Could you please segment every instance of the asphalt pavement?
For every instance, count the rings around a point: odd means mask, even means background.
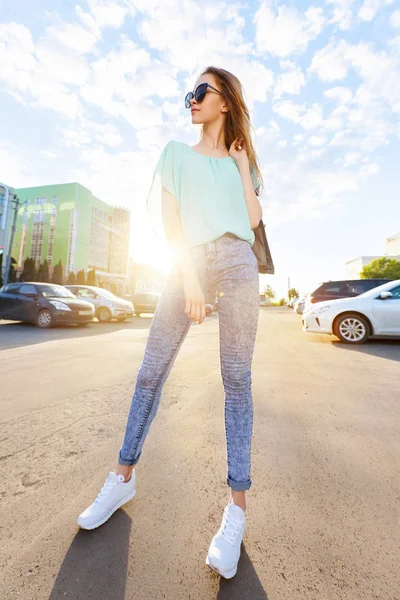
[[[62,328],[42,331],[30,325],[0,323],[0,600],[215,600],[400,600],[400,341],[371,341],[362,346],[348,347],[332,337],[302,333],[299,316],[285,307],[261,309],[253,367],[254,426],[252,465],[253,486],[248,494],[247,526],[238,572],[233,581],[222,580],[204,564],[208,546],[219,526],[228,497],[222,385],[219,367],[218,314],[213,314],[200,326],[193,324],[164,388],[160,408],[147,437],[137,472],[137,496],[97,531],[79,531],[75,518],[94,499],[116,461],[138,369],[142,359],[151,317],[135,318],[123,324],[92,324],[86,329]]]

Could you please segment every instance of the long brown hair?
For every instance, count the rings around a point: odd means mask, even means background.
[[[263,180],[256,153],[251,138],[251,130],[255,131],[251,124],[249,112],[243,96],[243,86],[237,77],[228,71],[219,67],[208,66],[200,75],[211,74],[214,76],[225,99],[229,110],[228,111],[225,123],[225,139],[228,150],[235,138],[244,139],[249,161],[251,174],[256,177],[257,183],[256,194],[260,195],[263,188]]]

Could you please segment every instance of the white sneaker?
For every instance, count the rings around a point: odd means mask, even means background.
[[[217,573],[227,579],[233,578],[237,571],[237,567],[240,556],[240,550],[242,541],[246,526],[246,519],[244,511],[237,505],[231,502],[225,507],[222,522],[219,530],[212,540],[206,559],[206,564]]]
[[[98,527],[107,521],[115,511],[134,497],[136,492],[135,487],[135,472],[133,469],[131,479],[126,483],[123,475],[118,475],[114,472],[109,472],[103,487],[95,500],[78,518],[77,523],[80,528],[90,530]]]

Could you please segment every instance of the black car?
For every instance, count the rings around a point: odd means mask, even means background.
[[[341,281],[331,281],[322,283],[319,287],[312,292],[307,299],[307,305],[325,301],[358,296],[359,295],[391,280],[389,279],[372,279],[345,280]]]
[[[57,324],[75,324],[79,326],[86,326],[94,318],[94,308],[92,304],[83,300],[77,300],[74,295],[63,286],[47,283],[35,283],[14,283],[3,286],[0,290],[0,319],[23,321],[35,323],[39,327],[45,329]]]

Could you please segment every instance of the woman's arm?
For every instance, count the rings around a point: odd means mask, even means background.
[[[250,220],[251,228],[254,229],[258,226],[260,221],[262,217],[262,209],[259,201],[254,189],[254,186],[250,171],[249,165],[246,163],[238,165],[238,167],[242,180],[246,204]]]
[[[168,241],[174,252],[174,257],[180,268],[183,276],[186,305],[184,311],[192,321],[201,324],[204,320],[206,314],[204,294],[199,281],[198,277],[181,225],[176,198],[163,186],[162,189],[162,217],[165,233]]]

